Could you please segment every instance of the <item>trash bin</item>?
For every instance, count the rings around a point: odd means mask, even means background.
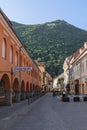
[[[69,97],[65,96],[62,101],[65,102],[69,102],[70,101]]]
[[[87,101],[87,96],[84,96],[83,99],[83,101]]]
[[[80,97],[79,96],[75,96],[73,99],[74,102],[79,102],[80,101]]]

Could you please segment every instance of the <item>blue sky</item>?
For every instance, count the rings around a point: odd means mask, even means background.
[[[87,0],[0,0],[0,7],[4,12],[10,20],[25,24],[39,24],[47,22],[49,22],[60,19],[60,20],[64,20],[73,25],[82,29],[83,29],[87,30]]]

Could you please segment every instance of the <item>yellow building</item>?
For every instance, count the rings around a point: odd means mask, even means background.
[[[41,72],[41,82],[42,90],[45,91],[43,90],[48,91],[49,91],[50,88],[52,88],[52,79],[51,75],[47,72],[45,68],[45,64],[43,62],[39,62],[35,61],[37,64]]]
[[[36,62],[41,72],[41,82],[42,90],[44,90],[45,80],[45,64],[42,62]]]
[[[53,86],[52,78],[50,74],[46,71],[45,74],[45,85],[46,91],[51,91]]]

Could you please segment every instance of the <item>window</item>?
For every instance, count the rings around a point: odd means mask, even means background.
[[[84,70],[84,63],[82,61],[81,66],[81,71],[83,74]]]
[[[86,61],[86,72],[87,70],[87,59]]]
[[[6,41],[7,40],[3,39],[2,44],[2,58],[6,59]]]
[[[10,50],[10,63],[13,63],[13,47],[11,45]]]
[[[15,59],[15,65],[18,66],[18,52],[16,52]]]

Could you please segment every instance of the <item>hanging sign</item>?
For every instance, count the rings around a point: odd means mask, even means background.
[[[24,71],[31,71],[32,69],[32,67],[13,67],[11,70],[11,72]]]

